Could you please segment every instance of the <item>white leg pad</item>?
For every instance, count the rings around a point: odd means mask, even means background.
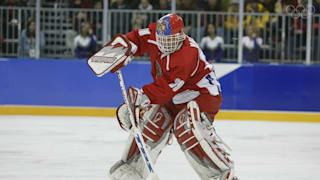
[[[111,180],[143,180],[143,179],[135,169],[126,163],[121,160],[120,160],[110,169],[109,176]]]
[[[167,114],[166,110],[158,106],[152,110],[149,114],[144,123],[142,129],[142,133],[146,143],[147,150],[149,153],[154,165],[156,161],[162,150],[167,144],[172,135],[171,130],[172,126],[171,119]],[[144,180],[148,178],[149,172],[139,151],[135,142],[134,136],[130,133],[124,152],[120,161],[113,165],[109,171],[110,177],[114,179],[111,180],[131,180],[127,177],[134,177],[139,179],[131,179],[134,180]]]
[[[174,123],[174,133],[182,150],[185,154],[186,158],[193,168],[195,170],[202,180],[232,180],[234,176],[234,166],[233,161],[231,161],[229,155],[220,145],[213,137],[215,133],[214,129],[208,129],[207,123],[201,120],[200,115],[200,110],[196,102],[192,101],[188,103],[188,109],[182,110],[177,116]]]

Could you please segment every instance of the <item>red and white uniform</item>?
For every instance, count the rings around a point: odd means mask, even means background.
[[[192,167],[203,180],[215,179],[228,180],[234,180],[234,166],[228,154],[219,144],[214,130],[212,124],[214,117],[218,111],[222,102],[221,89],[214,72],[213,66],[206,61],[203,53],[194,40],[187,36],[185,37],[182,31],[183,27],[183,23],[181,18],[174,14],[168,14],[160,19],[157,24],[150,24],[148,28],[144,29],[134,30],[125,35],[130,40],[133,45],[131,50],[134,56],[140,56],[146,53],[149,54],[152,67],[151,73],[154,80],[152,83],[143,86],[143,93],[147,96],[152,104],[160,104],[151,107],[143,115],[143,123],[141,127],[142,135],[146,143],[150,148],[150,155],[154,164],[162,150],[168,143],[173,134]],[[124,154],[121,160],[112,167],[109,171],[113,180],[124,180],[136,175],[135,180],[143,180],[147,179],[149,173],[142,159],[137,145],[134,140],[134,136],[130,135]],[[120,113],[128,110],[121,105],[118,112],[118,119],[122,128],[121,122],[127,122],[126,113]],[[178,39],[180,33],[183,37],[174,47],[170,43],[176,38]],[[164,35],[169,37],[162,39],[159,35]],[[134,97],[135,93],[128,93],[130,97]],[[129,87],[129,92],[135,90]]]
[[[144,92],[149,98],[152,104],[167,104],[172,100],[173,104],[183,104],[195,99],[199,105],[202,112],[208,112],[213,114],[212,118],[217,113],[221,103],[220,85],[216,78],[212,65],[207,62],[203,53],[194,40],[187,36],[183,43],[174,53],[168,54],[163,54],[158,48],[156,40],[156,23],[149,24],[149,28],[134,30],[126,34],[126,37],[137,46],[134,56],[142,56],[145,52],[149,54],[152,67],[151,73],[155,82],[146,85],[142,88]]]

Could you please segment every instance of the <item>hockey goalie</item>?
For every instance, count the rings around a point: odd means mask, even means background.
[[[140,56],[146,53],[149,54],[152,68],[151,72],[154,82],[145,85],[140,89],[132,87],[128,87],[128,96],[131,104],[121,104],[117,110],[117,118],[121,128],[130,132],[133,125],[130,120],[128,110],[132,108],[134,110],[139,109],[138,116],[135,116],[135,126],[139,127],[153,163],[156,163],[158,157],[167,145],[171,138],[175,137],[191,166],[202,180],[233,180],[237,179],[234,174],[234,165],[226,146],[216,133],[213,125],[215,116],[218,112],[222,101],[221,89],[212,65],[208,64],[203,53],[195,41],[184,33],[184,24],[182,18],[175,14],[169,14],[162,17],[155,23],[150,24],[147,29],[136,29],[124,35],[117,35],[110,43],[114,49],[107,60],[101,60],[109,63],[107,71],[101,70],[100,74],[110,71],[115,72],[128,63],[133,56]],[[112,180],[146,180],[149,174],[148,168],[145,164],[133,135],[130,135],[123,153],[121,159],[110,168],[108,174]],[[100,59],[95,59],[91,67]]]

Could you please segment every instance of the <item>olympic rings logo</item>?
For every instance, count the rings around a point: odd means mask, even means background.
[[[299,5],[295,7],[296,6],[290,5],[286,7],[286,11],[291,17],[298,18],[307,18],[308,12],[309,11],[311,11],[311,14],[314,14],[315,12],[315,7],[313,6],[308,6],[301,4],[299,4]]]

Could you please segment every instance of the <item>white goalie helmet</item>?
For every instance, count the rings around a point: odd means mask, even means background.
[[[182,42],[184,41],[186,36],[183,30],[184,29],[184,25],[183,21],[181,17],[175,14],[167,14],[159,19],[157,23],[156,30],[156,39],[158,46],[158,47],[162,53],[170,54],[177,50]]]

